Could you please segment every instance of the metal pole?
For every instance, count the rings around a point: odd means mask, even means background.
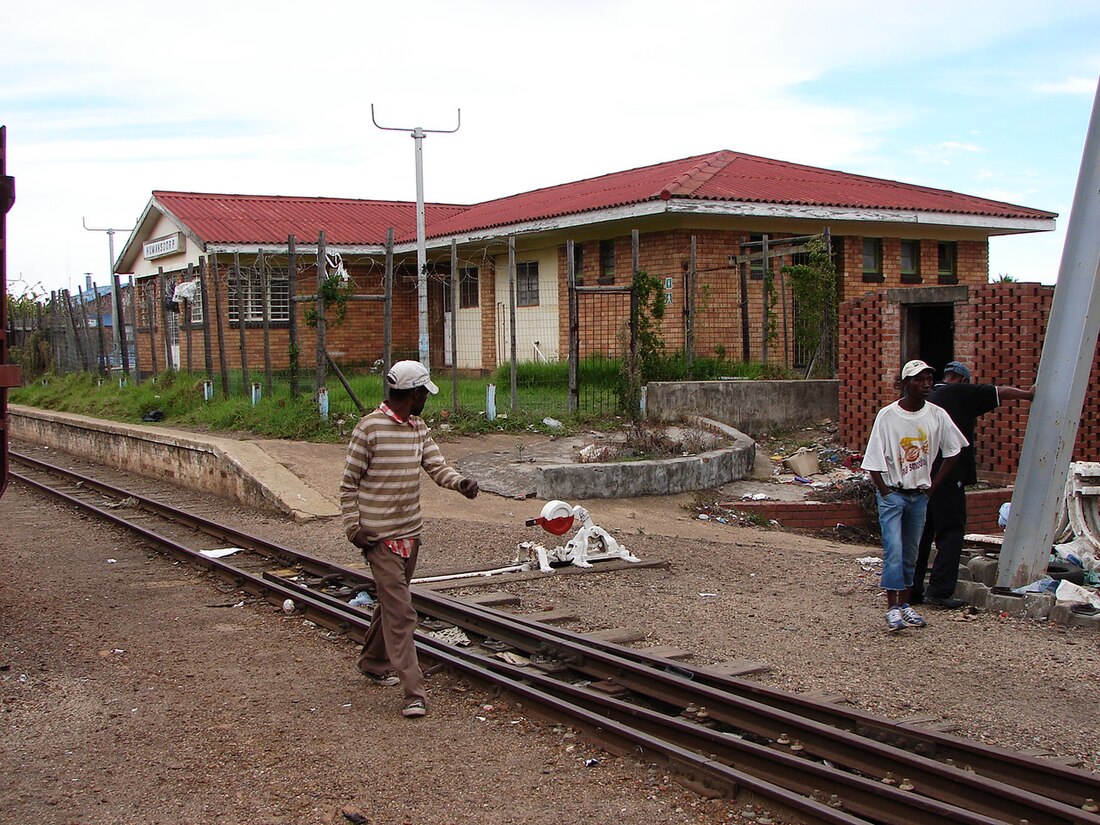
[[[508,237],[508,269],[509,303],[510,361],[510,409],[514,412],[516,408],[517,398],[517,349],[516,326],[516,267],[515,238],[514,235]]]
[[[451,359],[452,397],[452,411],[458,411],[458,371],[457,320],[460,298],[460,286],[459,282],[460,274],[457,258],[457,240],[452,237],[451,248]]]
[[[423,162],[422,143],[425,133],[419,126],[411,132],[415,143],[416,205],[418,318],[418,355],[420,363],[426,367],[430,367],[428,316],[427,271],[423,179]]]
[[[393,266],[394,228],[390,227],[387,231],[385,251],[384,298],[383,335],[382,395],[384,400],[388,400],[388,386],[384,378],[392,365],[392,324],[393,302],[393,285],[394,275]]]
[[[95,228],[87,226],[86,219],[82,217],[82,223],[85,230],[95,232],[104,232],[108,235],[109,247],[109,265],[107,270],[112,291],[111,296],[112,313],[118,317],[122,317],[121,306],[121,299],[119,294],[117,281],[111,276],[114,274],[115,260],[113,242],[113,237],[116,231],[132,232],[135,228]],[[113,327],[113,346],[121,348],[123,344],[118,331],[118,322],[117,317]]]
[[[1100,237],[1095,228],[1100,225],[1100,91],[1098,87],[1086,137],[1078,181],[1071,212],[1037,378],[1035,398],[1030,408],[1019,471],[1013,493],[1010,517],[998,565],[997,586],[1020,587],[1041,577],[1045,570],[1060,514],[1063,494],[1100,327]]]
[[[372,121],[378,129],[410,132],[415,144],[416,186],[417,203],[416,207],[418,288],[418,352],[420,364],[430,368],[426,251],[423,182],[422,142],[428,133],[455,133],[461,126],[461,109],[458,110],[458,123],[454,129],[449,130],[427,129],[417,126],[412,128],[394,127],[384,127],[378,124],[374,114],[374,104],[371,107]]]
[[[568,410],[572,413],[577,412],[579,405],[579,337],[578,314],[578,295],[576,291],[576,279],[578,274],[575,268],[575,243],[572,239],[566,242],[566,254],[568,297],[569,362],[568,369]]]

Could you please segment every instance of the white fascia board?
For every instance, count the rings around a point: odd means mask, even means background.
[[[668,211],[672,213],[815,220],[822,221],[935,225],[974,228],[997,232],[1028,232],[1051,231],[1055,229],[1055,220],[1046,218],[1012,218],[905,210],[886,210],[880,209],[714,201],[681,200],[675,199],[669,202]]]
[[[151,212],[155,207],[155,199],[151,197],[138,219],[130,233],[127,239],[115,261],[112,261],[112,275],[121,271],[120,264],[124,261],[131,252],[139,236],[144,232],[146,223],[149,217]]]
[[[667,201],[647,201],[642,203],[580,213],[501,226],[454,236],[459,245],[466,243],[481,243],[494,240],[504,241],[508,236],[553,231],[660,214],[667,211]],[[427,248],[439,249],[449,247],[452,239],[448,237],[427,238]],[[415,240],[396,245],[394,251],[403,253],[416,249]]]
[[[262,252],[266,254],[286,254],[287,249],[286,245],[270,244],[246,244],[208,243],[204,251],[208,254],[238,253],[244,255],[253,255]],[[326,244],[326,250],[343,254],[372,255],[385,255],[385,246]],[[296,254],[316,255],[318,248],[317,244],[308,245],[295,243]]]

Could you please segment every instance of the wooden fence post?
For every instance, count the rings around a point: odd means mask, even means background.
[[[217,341],[223,397],[229,398],[229,381],[222,309],[222,303],[220,295],[220,275],[217,263],[217,253],[212,253],[211,279],[214,297]],[[227,288],[227,301],[228,299],[228,286]]]
[[[205,376],[208,381],[213,381],[212,345],[210,331],[209,301],[207,290],[206,261],[205,257],[200,257],[197,276],[199,281],[200,305],[202,320]]]
[[[288,301],[289,305],[288,350],[290,390],[292,399],[297,399],[300,390],[299,383],[299,362],[300,348],[298,342],[297,311],[295,298],[297,291],[297,271],[296,238],[292,233],[288,238]]]
[[[250,377],[247,354],[245,325],[248,314],[247,307],[248,288],[250,284],[242,288],[242,282],[239,253],[234,251],[234,269],[238,308],[238,321],[240,356],[242,375],[242,391],[247,396],[250,392]]]
[[[265,259],[261,249],[258,253],[258,265],[260,276],[260,283],[262,294],[262,318],[263,340],[265,371],[265,381],[264,392],[267,397],[271,397],[272,389],[272,365],[270,343],[270,281]]]
[[[134,360],[133,365],[135,383],[140,383],[141,378],[140,365],[140,358],[139,351],[140,347],[138,335],[139,318],[137,296],[137,288],[135,284],[133,276],[129,276],[128,281],[128,287],[130,292],[131,314],[133,325]]]
[[[315,305],[316,313],[316,388],[318,392],[325,387],[326,381],[325,304],[323,285],[327,279],[326,250],[325,233],[322,229],[319,234],[317,256],[317,293]]]

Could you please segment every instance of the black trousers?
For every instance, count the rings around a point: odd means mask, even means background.
[[[912,596],[940,598],[951,598],[957,585],[958,572],[967,520],[965,488],[960,481],[945,481],[929,497],[926,522],[920,543],[915,568]],[[936,544],[937,553],[933,563],[926,591],[923,587],[933,540]]]

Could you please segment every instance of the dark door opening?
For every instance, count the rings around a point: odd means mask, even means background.
[[[922,359],[935,369],[937,381],[941,376],[944,365],[954,359],[954,304],[937,304],[933,305],[910,305],[905,308],[904,360]]]

